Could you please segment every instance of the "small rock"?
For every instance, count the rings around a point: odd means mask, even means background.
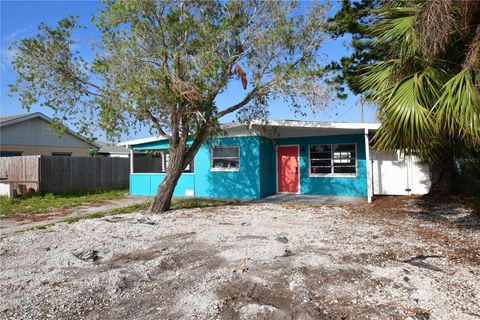
[[[285,249],[284,253],[280,256],[282,257],[286,257],[293,256],[294,254],[291,250],[287,249]]]
[[[420,320],[429,320],[430,318],[430,314],[427,312],[420,312],[415,315],[415,319]]]
[[[283,243],[287,243],[290,241],[285,237],[278,237],[275,239],[279,242]]]
[[[87,262],[92,261],[96,261],[99,259],[98,252],[97,250],[89,249],[86,250],[78,252],[72,252],[73,255],[79,259]]]

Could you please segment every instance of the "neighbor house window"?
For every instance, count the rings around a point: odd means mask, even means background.
[[[356,157],[356,144],[322,144],[320,145],[311,145],[309,148],[310,174],[312,176],[355,176],[357,172]]]
[[[227,147],[211,147],[211,171],[239,171],[240,165],[240,155],[238,146],[231,146]]]
[[[10,157],[21,156],[22,154],[22,152],[20,151],[0,151],[0,157]]]
[[[70,157],[72,154],[73,153],[65,152],[52,152],[52,156],[65,156]]]

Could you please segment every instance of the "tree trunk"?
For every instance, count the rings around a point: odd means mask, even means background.
[[[453,159],[447,159],[443,158],[433,162],[431,165],[432,170],[431,185],[430,189],[429,194],[438,195],[450,195],[455,193],[455,164]]]
[[[183,170],[172,172],[167,172],[162,182],[158,188],[153,202],[150,208],[150,213],[162,213],[166,211],[170,208],[172,198],[174,190],[181,175]]]
[[[169,163],[166,172],[166,174],[162,182],[159,186],[153,202],[150,208],[150,213],[162,213],[168,210],[170,206],[174,190],[181,175],[186,165],[184,165],[185,160],[185,156],[184,147],[177,147],[177,149],[170,149]]]
[[[186,143],[186,139],[182,139],[179,145],[173,148],[170,148],[170,152],[169,163],[166,174],[162,182],[159,186],[153,202],[150,208],[150,213],[162,213],[167,211],[170,207],[173,193],[178,181],[186,166],[193,161],[194,157],[205,139],[207,128],[205,125],[204,127],[200,128],[195,139],[190,147],[187,150]]]

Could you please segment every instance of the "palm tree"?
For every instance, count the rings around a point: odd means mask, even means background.
[[[370,30],[378,43],[389,47],[388,58],[369,65],[361,77],[361,87],[368,99],[377,105],[377,116],[383,124],[374,137],[376,147],[382,149],[402,149],[417,153],[425,160],[435,163],[432,187],[432,192],[450,192],[444,187],[453,185],[451,179],[456,160],[469,158],[478,160],[480,156],[480,5],[475,1],[447,0],[428,0],[424,1],[389,1],[386,6],[378,10],[378,20],[370,26]]]

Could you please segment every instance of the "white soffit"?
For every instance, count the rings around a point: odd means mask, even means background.
[[[380,123],[367,123],[335,122],[305,121],[287,120],[272,120],[267,122],[263,121],[253,121],[249,124],[234,122],[221,125],[222,129],[226,132],[227,136],[245,136],[260,135],[275,138],[302,137],[320,135],[343,135],[363,133],[367,130],[376,130],[380,127]],[[142,144],[167,139],[167,137],[159,136],[120,142],[119,146],[127,146]]]

